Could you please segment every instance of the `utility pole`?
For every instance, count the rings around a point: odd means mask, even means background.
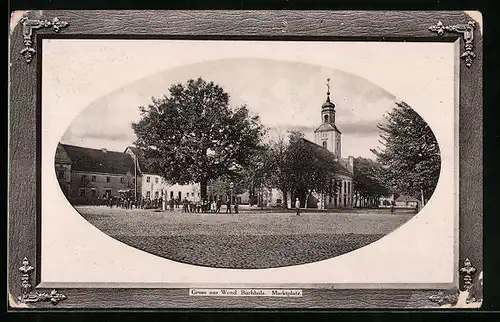
[[[134,158],[134,195],[136,207],[137,207],[137,159],[135,153],[133,154]]]

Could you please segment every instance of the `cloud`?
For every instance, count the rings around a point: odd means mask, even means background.
[[[394,105],[394,96],[378,86],[360,77],[339,70],[315,65],[286,61],[249,58],[235,58],[210,61],[177,67],[144,78],[118,89],[89,105],[72,123],[63,137],[64,140],[87,140],[96,144],[103,144],[106,140],[113,144],[119,141],[133,143],[136,139],[130,124],[140,118],[139,106],[148,104],[152,97],[158,97],[166,94],[173,83],[185,83],[188,79],[199,77],[220,84],[230,96],[230,104],[235,107],[245,103],[251,112],[260,116],[262,123],[270,127],[268,137],[287,136],[287,131],[291,130],[303,132],[308,139],[314,140],[314,131],[321,122],[321,107],[326,99],[326,79],[330,77],[331,99],[336,105],[338,126],[343,135],[344,140],[348,136],[369,138],[376,141],[378,135],[376,126],[387,109]],[[346,153],[359,148],[345,145]]]
[[[378,135],[378,130],[377,126],[383,119],[373,120],[353,122],[341,123],[338,124],[339,130],[344,134],[354,135],[361,136],[365,136]]]

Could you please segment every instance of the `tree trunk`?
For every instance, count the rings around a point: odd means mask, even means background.
[[[282,188],[283,199],[282,200],[283,208],[287,209],[288,199],[287,192],[286,188]]]
[[[202,180],[200,183],[200,186],[201,200],[205,200],[208,199],[207,196],[207,182],[206,180]]]
[[[425,202],[423,189],[420,189],[421,194],[421,198],[422,208],[425,204]]]

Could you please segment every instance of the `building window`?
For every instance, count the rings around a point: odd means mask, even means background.
[[[86,193],[86,190],[84,188],[80,188],[80,197],[85,197]]]
[[[58,179],[64,179],[64,169],[61,169],[57,171],[57,175]]]
[[[148,190],[146,193],[146,198],[150,198],[151,194],[150,190],[149,192]]]
[[[327,146],[327,141],[323,141],[322,144],[323,148],[325,148],[326,150]]]
[[[106,197],[109,198],[110,197],[112,193],[110,192],[112,192],[111,189],[106,189],[105,192]]]
[[[94,197],[96,196],[96,189],[91,189],[91,196]]]
[[[81,178],[81,182],[85,182],[87,179],[87,175],[82,175]]]
[[[159,179],[157,176],[155,179],[155,183],[158,184],[159,183]]]
[[[110,183],[110,179],[111,179],[108,175],[106,178],[106,182],[109,183]]]
[[[327,123],[329,122],[329,118],[328,115],[324,115],[324,122]]]
[[[120,181],[123,185],[125,183],[125,179],[126,178],[122,177],[121,176]]]
[[[182,198],[181,195],[181,191],[178,191],[178,199],[180,200]]]
[[[172,191],[170,191],[170,199],[173,199],[174,197],[174,192]]]
[[[148,175],[146,178],[146,182],[149,183],[150,183],[150,178]]]
[[[157,190],[155,193],[155,198],[158,198],[159,197],[159,193]]]

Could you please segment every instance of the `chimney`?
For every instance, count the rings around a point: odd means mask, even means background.
[[[353,156],[349,156],[348,159],[348,170],[352,173],[354,173],[354,158]]]
[[[105,153],[107,153],[108,150],[106,148],[102,148],[102,152]]]

